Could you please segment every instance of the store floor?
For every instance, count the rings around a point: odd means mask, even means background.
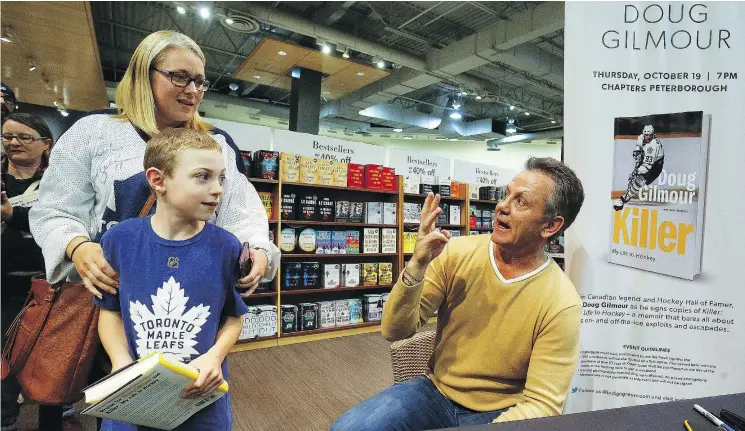
[[[236,353],[229,355],[235,431],[292,430],[327,430],[334,419],[349,408],[392,384],[389,344],[378,332],[326,340]],[[25,431],[36,429],[36,406],[23,407],[18,430]],[[83,416],[81,420],[87,430],[95,431],[95,419]],[[425,329],[434,329],[435,325],[430,323]]]

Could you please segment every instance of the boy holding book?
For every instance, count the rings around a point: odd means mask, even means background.
[[[188,129],[173,129],[158,134],[149,141],[144,157],[144,166],[148,182],[157,199],[155,215],[125,220],[108,230],[101,239],[104,256],[121,278],[117,296],[106,293],[95,301],[100,306],[99,335],[115,371],[155,350],[198,369],[200,377],[184,391],[184,397],[201,396],[212,392],[228,377],[225,357],[239,337],[247,308],[235,288],[239,276],[238,267],[241,245],[236,236],[206,221],[212,217],[222,196],[225,171],[221,147],[209,134]],[[195,414],[176,429],[181,430],[232,430],[232,417],[229,393]],[[106,420],[102,424],[101,430],[142,430],[147,428]]]

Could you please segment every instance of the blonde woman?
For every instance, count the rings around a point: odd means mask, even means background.
[[[41,181],[39,202],[29,213],[31,231],[42,249],[46,265],[47,279],[52,283],[66,279],[81,280],[93,295],[101,297],[100,290],[116,294],[118,276],[105,259],[98,239],[109,228],[120,221],[137,216],[151,193],[143,169],[143,157],[149,138],[169,128],[189,128],[202,131],[210,131],[221,146],[227,170],[222,201],[210,221],[234,234],[242,242],[248,241],[252,248],[253,266],[251,272],[237,283],[245,297],[258,286],[259,282],[273,280],[279,260],[279,249],[269,241],[267,216],[256,190],[236,168],[236,153],[226,142],[226,136],[215,132],[212,126],[199,117],[198,107],[209,84],[205,79],[205,57],[196,43],[185,35],[170,31],[160,31],[149,35],[138,46],[116,91],[117,115],[98,114],[90,115],[78,121],[59,139],[51,156],[50,165]],[[142,265],[168,265],[174,262],[142,262]]]

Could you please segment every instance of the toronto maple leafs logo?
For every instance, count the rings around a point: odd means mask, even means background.
[[[137,353],[140,358],[154,351],[170,355],[181,361],[188,361],[194,355],[200,354],[194,347],[197,343],[196,337],[210,314],[210,307],[202,304],[193,307],[186,311],[186,306],[189,298],[184,296],[184,291],[172,276],[157,290],[156,295],[151,295],[152,303],[152,312],[143,304],[138,301],[130,304],[130,316],[137,334]]]

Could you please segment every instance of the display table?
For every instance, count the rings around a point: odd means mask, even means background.
[[[653,430],[684,430],[683,421],[688,419],[694,431],[705,430],[717,430],[715,426],[693,409],[693,404],[698,404],[713,414],[718,416],[721,409],[726,409],[741,416],[745,416],[745,393],[653,404],[624,408],[600,410],[591,412],[571,414],[554,417],[533,419],[495,424],[453,428],[449,429],[468,431],[517,431],[540,430],[562,431],[599,430],[646,431]]]

